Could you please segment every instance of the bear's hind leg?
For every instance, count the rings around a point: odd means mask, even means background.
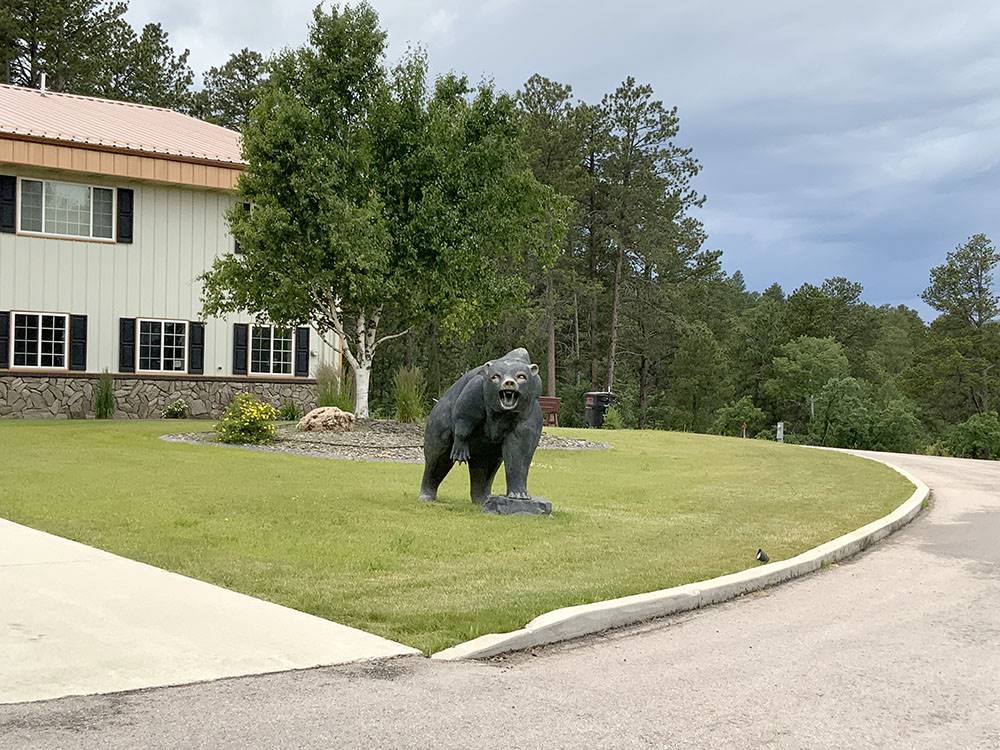
[[[436,499],[438,488],[455,463],[450,459],[447,447],[445,450],[439,451],[437,455],[425,457],[425,465],[419,500],[428,502]]]

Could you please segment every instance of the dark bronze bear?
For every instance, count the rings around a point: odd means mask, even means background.
[[[529,499],[527,487],[528,471],[542,432],[543,416],[538,400],[542,388],[537,365],[532,364],[526,349],[520,348],[464,374],[435,405],[427,420],[424,443],[425,466],[420,495],[421,500],[430,501],[436,498],[438,487],[455,463],[469,463],[471,499],[481,505],[489,497],[494,478],[502,461],[505,467],[508,498]]]

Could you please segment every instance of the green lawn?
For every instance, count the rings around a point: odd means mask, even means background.
[[[468,500],[466,470],[454,469],[435,505],[416,502],[421,466],[338,461],[164,442],[157,436],[180,428],[206,429],[206,423],[42,421],[0,421],[0,516],[8,519],[382,635],[431,652],[482,634],[516,629],[538,614],[559,607],[658,589],[751,567],[757,546],[763,546],[774,560],[787,558],[884,515],[911,494],[912,485],[884,466],[841,454],[763,442],[664,432],[600,432],[616,448],[602,452],[538,451],[530,482],[533,493],[552,499],[557,510],[551,518],[494,517],[483,514]],[[563,434],[594,437],[594,433],[562,429]]]

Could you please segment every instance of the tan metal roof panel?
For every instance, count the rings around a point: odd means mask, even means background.
[[[89,145],[122,150],[241,165],[240,136],[237,132],[167,109],[117,101],[0,84],[0,132],[22,137]]]

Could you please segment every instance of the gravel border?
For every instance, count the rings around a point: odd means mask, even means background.
[[[359,429],[343,433],[298,432],[293,424],[279,426],[277,443],[267,445],[224,444],[217,441],[213,432],[172,433],[160,437],[165,441],[267,452],[340,460],[423,464],[423,428],[419,425],[405,425],[387,420],[368,420],[358,424]],[[543,433],[539,448],[543,450],[569,450],[573,451],[606,450],[611,446],[607,443],[552,435]]]

